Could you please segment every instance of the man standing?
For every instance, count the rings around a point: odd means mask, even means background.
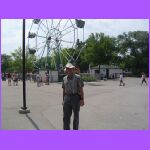
[[[11,86],[11,76],[10,71],[7,76],[8,80],[8,86]]]
[[[14,86],[18,86],[18,73],[16,72],[14,72],[13,77],[13,84]]]
[[[37,87],[40,87],[40,76],[39,71],[36,75]]]
[[[148,85],[146,79],[145,73],[143,71],[141,79],[141,87],[143,84],[144,81],[146,85]]]
[[[125,83],[123,81],[123,75],[124,74],[120,73],[120,77],[119,78],[120,82],[120,86],[123,86],[121,85],[125,86]]]
[[[72,113],[72,110],[74,114],[73,125],[73,130],[78,130],[79,126],[79,116],[80,106],[84,106],[84,95],[83,88],[84,84],[79,75],[75,74],[74,75],[75,67],[70,63],[69,62],[66,66],[66,74],[67,74],[63,79],[62,85],[63,91],[63,129],[66,130],[70,130],[70,121]]]

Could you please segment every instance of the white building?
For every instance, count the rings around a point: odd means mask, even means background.
[[[58,82],[58,71],[49,71],[49,82]],[[45,81],[46,75],[45,73],[48,71],[45,70],[40,70],[40,73],[42,77],[42,80]]]
[[[111,66],[105,65],[102,65],[94,67],[89,67],[89,71],[90,75],[97,78],[98,79],[109,78],[113,79],[111,78],[118,78],[121,72],[122,74],[123,72],[123,70],[117,66]],[[100,68],[100,73],[99,71]]]

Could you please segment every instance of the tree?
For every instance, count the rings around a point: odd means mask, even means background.
[[[82,61],[92,65],[108,64],[112,64],[114,60],[115,57],[117,56],[115,42],[116,39],[115,38],[104,35],[104,33],[98,33],[94,34],[92,33],[86,41],[86,47],[82,54],[81,55]]]
[[[11,72],[12,70],[12,60],[11,56],[6,54],[2,54],[1,56],[2,60],[2,70],[3,74],[5,72]]]
[[[146,72],[144,73],[148,74],[148,47],[149,43],[148,32],[144,31],[135,31],[133,32],[123,33],[123,34],[118,36],[117,45],[118,49],[118,53],[121,55],[122,59],[121,63],[119,64],[124,64],[123,67],[123,69],[127,68],[133,72],[133,74],[138,75],[142,73],[140,72]]]
[[[34,70],[34,66],[35,67],[33,62],[36,61],[36,56],[31,54],[29,54],[28,50],[26,53],[26,71],[28,72],[32,72]]]
[[[11,54],[13,60],[12,64],[13,68],[13,71],[22,72],[22,50],[20,46],[18,49],[17,49],[13,52]],[[35,59],[37,58],[33,55],[29,54],[28,50],[27,52],[26,50],[26,62],[25,60],[26,66],[26,72],[33,71],[34,70],[34,66],[33,61],[37,60]]]

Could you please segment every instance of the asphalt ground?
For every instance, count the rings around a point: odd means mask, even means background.
[[[127,77],[129,78],[125,78],[125,86],[119,86],[119,80],[111,80],[95,82],[91,82],[85,83],[84,89],[85,97],[85,106],[81,107],[80,112],[80,120],[79,129],[82,130],[148,130],[149,126],[149,112],[148,87],[144,83],[141,87],[140,82],[141,82],[140,78],[131,78]],[[2,130],[62,130],[63,124],[62,94],[61,83],[50,83],[50,85],[44,85],[40,87],[36,87],[36,83],[28,81],[26,83],[26,101],[28,109],[30,109],[30,113],[26,114],[20,114],[19,111],[23,104],[23,91],[22,82],[19,82],[19,86],[8,86],[6,81],[2,81],[2,120]],[[71,122],[71,129],[72,127],[72,120]]]

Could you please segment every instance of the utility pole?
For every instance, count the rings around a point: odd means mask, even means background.
[[[26,75],[25,60],[25,19],[23,19],[23,32],[22,36],[23,34],[22,39],[22,64],[23,68],[22,68],[23,82],[23,106],[20,108],[19,113],[23,114],[30,113],[30,110],[27,108],[26,103]]]

